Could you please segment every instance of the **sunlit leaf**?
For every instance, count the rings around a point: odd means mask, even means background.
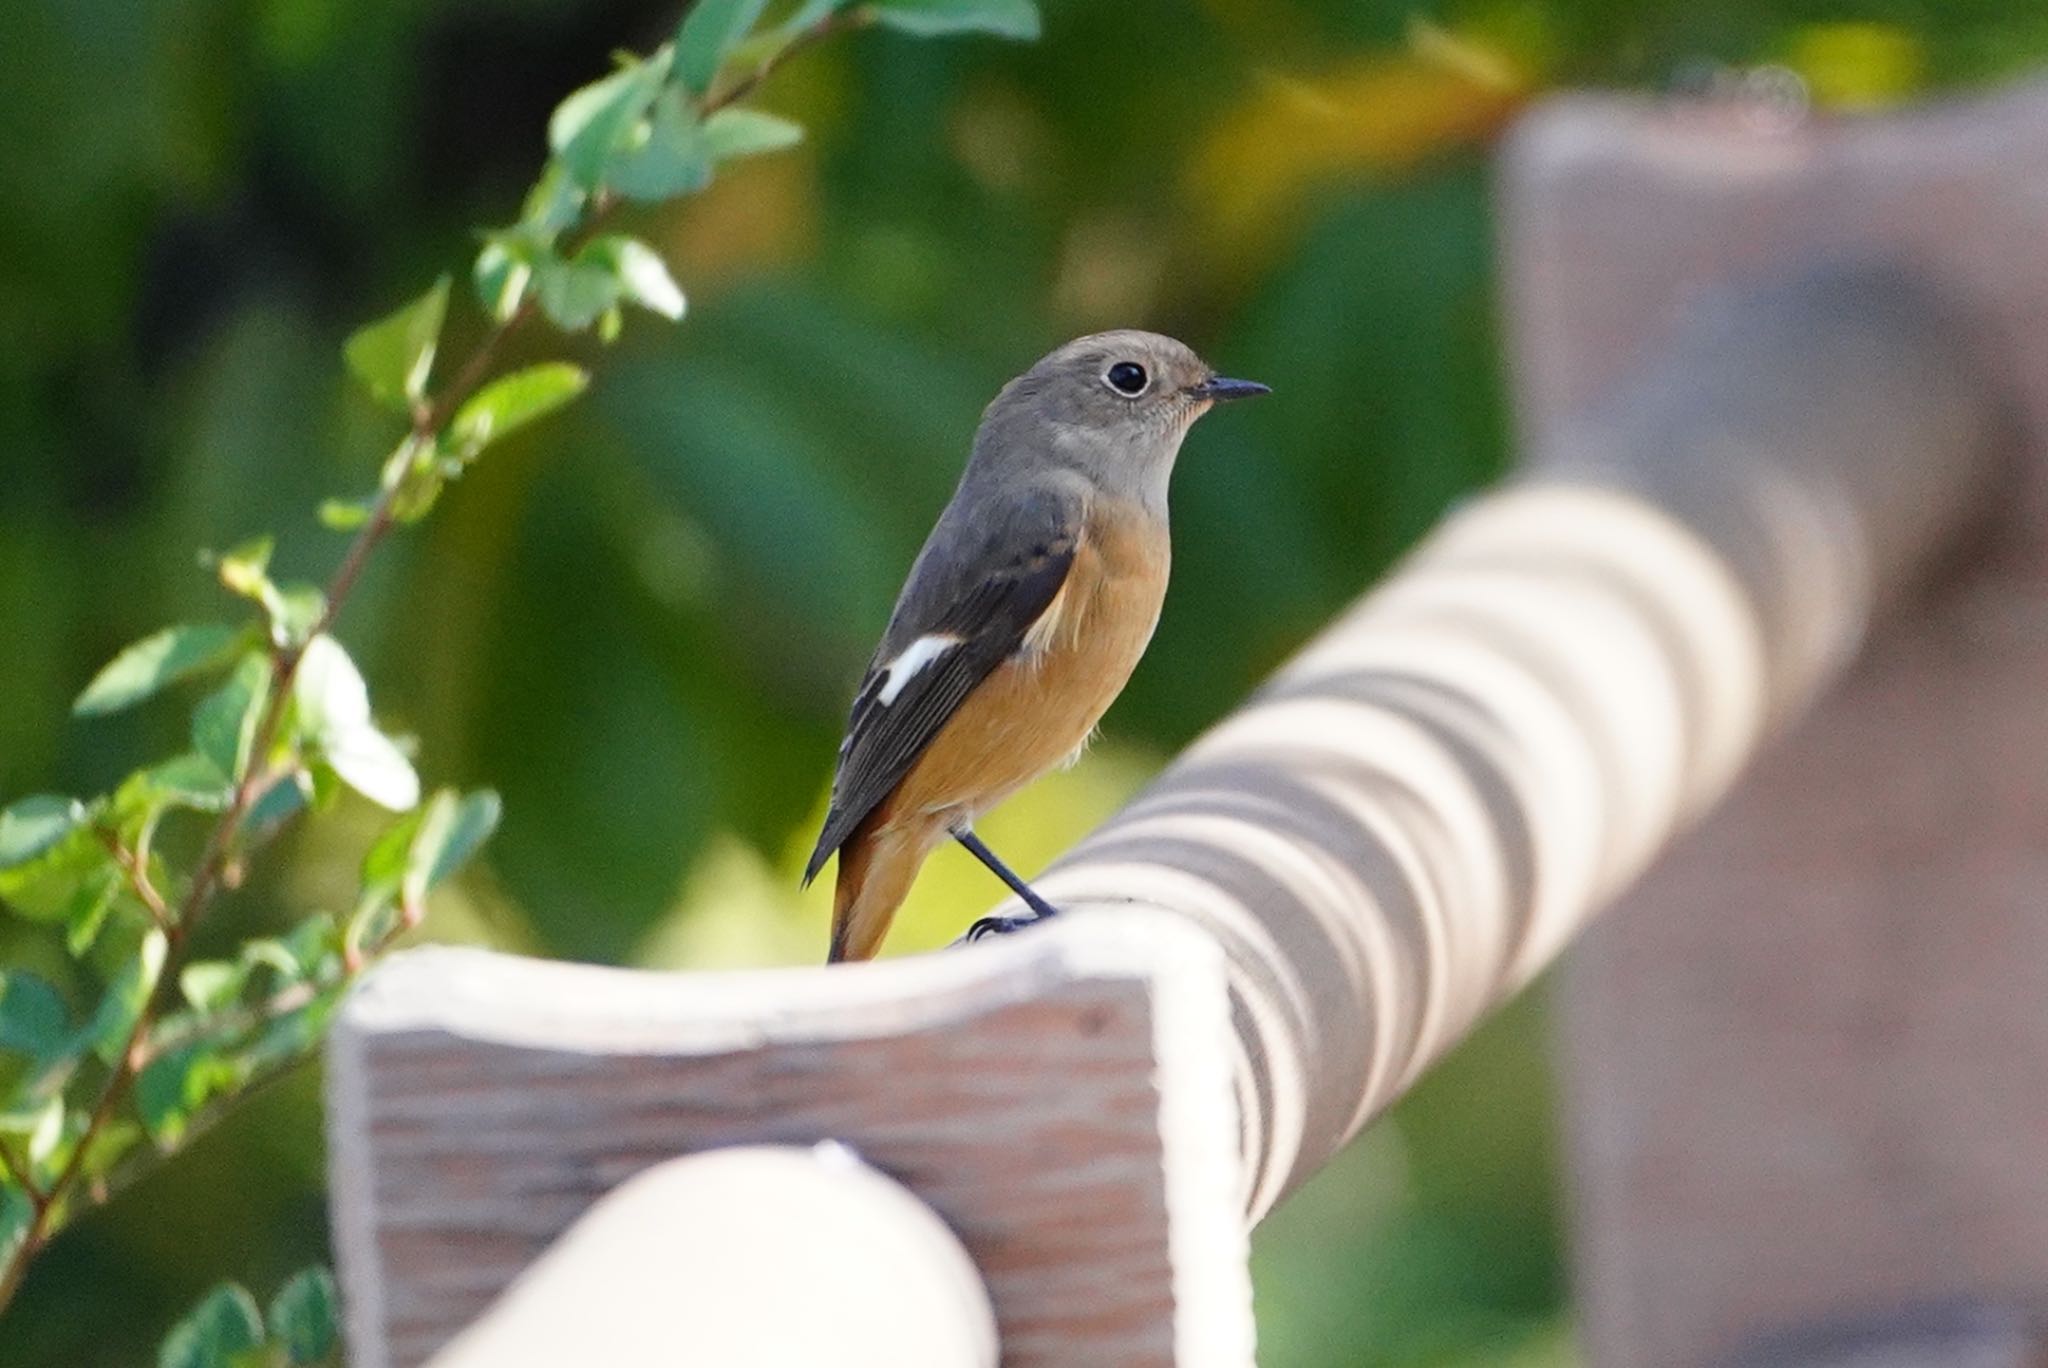
[[[658,97],[647,120],[632,131],[606,171],[606,186],[629,198],[652,203],[701,189],[712,180],[712,157],[705,130],[681,89],[670,87]]]
[[[637,239],[621,235],[610,235],[593,240],[578,256],[577,261],[603,262],[618,282],[619,297],[673,320],[681,318],[686,306],[684,295],[674,281],[661,257],[653,249]]]
[[[167,1336],[159,1352],[157,1368],[241,1368],[242,1357],[262,1348],[264,1341],[264,1323],[254,1298],[240,1286],[224,1283],[212,1290]]]
[[[76,800],[55,795],[36,795],[21,799],[0,811],[0,869],[24,865],[51,850],[86,820],[86,808]]]
[[[789,120],[758,110],[740,107],[728,107],[713,114],[704,124],[704,143],[711,159],[718,163],[785,149],[800,143],[805,136],[803,127]]]
[[[451,280],[444,274],[425,294],[352,334],[343,348],[349,367],[380,402],[404,412],[425,395],[446,310]]]
[[[50,1163],[64,1137],[65,1109],[64,1101],[61,1095],[48,1098],[37,1114],[36,1119],[26,1138],[26,1154],[31,1165],[39,1168]]]
[[[367,499],[350,500],[331,498],[321,502],[317,512],[318,520],[329,529],[345,531],[357,528],[368,520],[372,506],[371,501]]]
[[[709,89],[727,54],[747,36],[766,6],[766,0],[695,0],[681,22],[675,42],[675,67],[678,78],[691,91],[700,95]]]
[[[294,680],[294,694],[305,731],[315,737],[368,724],[371,715],[366,682],[344,648],[330,636],[323,634],[305,645]]]
[[[369,724],[325,734],[320,745],[327,762],[344,783],[369,800],[392,811],[407,811],[419,802],[420,782],[410,761],[397,745]]]
[[[125,648],[95,676],[72,706],[77,715],[97,715],[113,712],[145,699],[174,681],[226,664],[242,640],[241,630],[222,624],[194,624],[167,628]]]
[[[232,592],[262,602],[267,590],[273,590],[266,572],[274,549],[274,537],[266,535],[250,539],[220,556],[216,568],[217,574],[222,584]]]
[[[549,122],[549,143],[569,176],[583,189],[595,189],[601,182],[609,160],[655,99],[667,74],[668,56],[666,49],[647,59],[634,61],[620,70],[571,94],[556,108]]]
[[[967,33],[983,33],[1019,40],[1035,40],[1041,33],[1041,22],[1034,0],[873,0],[866,8],[875,15],[875,23],[920,37],[928,37]]]
[[[62,1052],[69,1044],[71,1029],[64,1001],[53,986],[23,969],[0,970],[0,1049],[39,1061]]]
[[[464,403],[449,426],[450,441],[466,460],[488,444],[550,413],[576,397],[586,388],[590,377],[583,368],[569,363],[555,362],[531,366],[491,382]]]
[[[288,1368],[310,1368],[332,1355],[339,1346],[339,1294],[333,1277],[325,1268],[315,1267],[306,1269],[289,1280],[272,1301],[267,1314],[271,1338],[284,1355]]]

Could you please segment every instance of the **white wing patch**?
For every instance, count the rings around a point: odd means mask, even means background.
[[[876,700],[883,706],[892,705],[913,677],[962,643],[963,637],[947,634],[928,634],[915,640],[885,667],[885,678]]]

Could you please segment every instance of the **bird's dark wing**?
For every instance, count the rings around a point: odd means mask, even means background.
[[[1078,502],[1056,490],[1038,488],[997,502],[955,499],[913,567],[884,639],[856,694],[840,755],[829,812],[803,878],[808,885],[831,855],[904,777],[921,753],[975,687],[1016,650],[1064,585],[1082,534]],[[965,509],[971,505],[977,526],[967,527]]]

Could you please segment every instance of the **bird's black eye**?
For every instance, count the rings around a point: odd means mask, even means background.
[[[1145,391],[1149,378],[1147,372],[1143,366],[1133,362],[1125,361],[1112,365],[1105,374],[1104,379],[1111,388],[1126,396],[1134,397]]]

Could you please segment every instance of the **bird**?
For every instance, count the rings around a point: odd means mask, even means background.
[[[805,887],[838,855],[829,963],[873,958],[926,857],[948,839],[955,839],[1026,903],[1028,915],[977,920],[965,938],[1008,932],[1057,913],[974,834],[974,819],[1046,772],[1078,758],[1104,712],[1125,686],[1154,632],[1167,586],[1170,558],[1167,486],[1190,425],[1217,403],[1271,392],[1263,383],[1221,377],[1185,344],[1157,333],[1126,329],[1083,336],[1056,349],[1004,386],[982,415],[961,480],[914,561],[852,703],[824,822],[803,875]]]

